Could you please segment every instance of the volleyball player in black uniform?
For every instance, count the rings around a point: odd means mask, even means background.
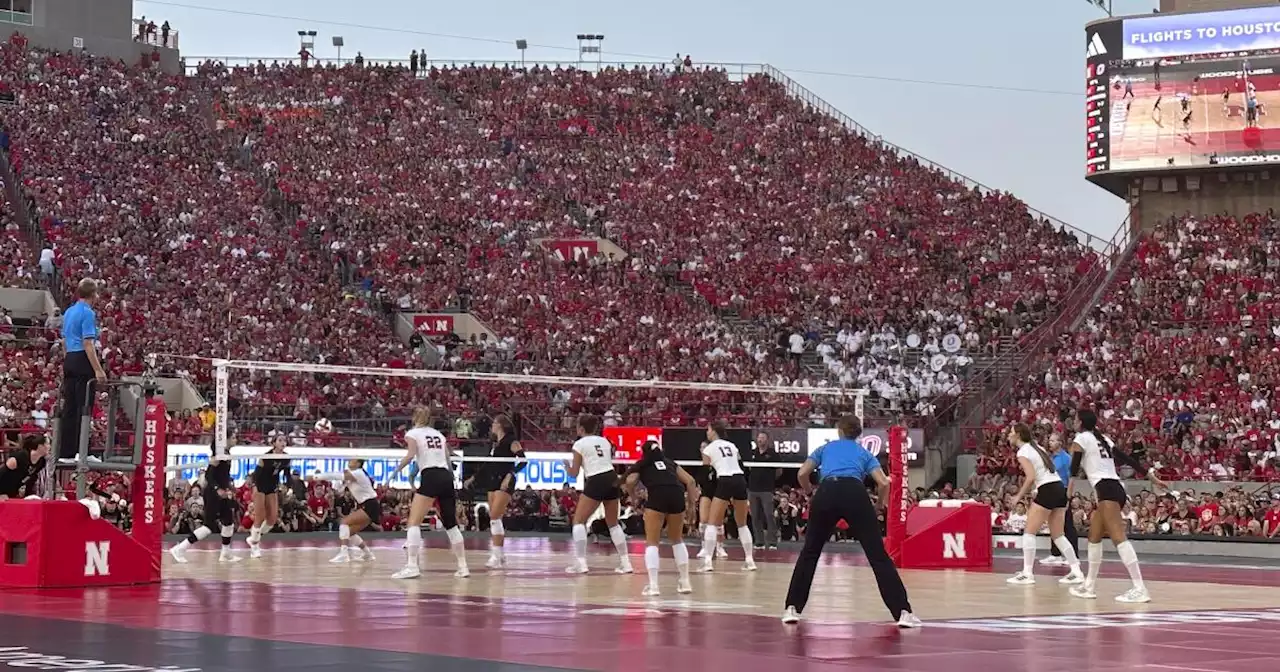
[[[290,468],[290,461],[286,459],[261,459],[251,476],[254,486],[253,499],[254,509],[253,518],[254,524],[250,531],[248,542],[251,550],[250,558],[261,558],[261,537],[275,527],[278,522],[279,510],[279,501],[278,488],[282,481],[282,476],[287,476]],[[269,455],[280,455],[285,453],[286,440],[283,435],[277,435],[273,440]]]
[[[664,523],[673,549],[673,554],[679,574],[677,592],[683,594],[693,592],[689,578],[689,555],[683,539],[684,516],[687,504],[691,506],[695,502],[697,486],[694,479],[673,461],[666,457],[656,441],[649,440],[642,445],[642,458],[629,469],[622,485],[634,500],[637,481],[647,490],[644,519],[646,539],[645,561],[649,582],[642,592],[642,596],[655,597],[661,595],[658,583],[659,563],[659,545]]]
[[[695,468],[695,481],[701,492],[698,503],[699,539],[705,538],[706,521],[710,514],[711,505],[716,491],[717,477],[713,467],[709,466]],[[727,558],[727,552],[723,547],[723,530],[719,530],[715,551],[716,557]],[[697,555],[698,558],[704,558],[711,550],[703,546]],[[699,455],[709,442],[704,441],[700,443]]]
[[[19,499],[35,494],[35,484],[45,467],[50,446],[47,436],[33,434],[23,438],[19,448],[0,458],[0,500],[11,499]]]
[[[234,534],[237,507],[235,499],[234,485],[231,475],[231,458],[220,459],[217,450],[212,453],[211,461],[204,474],[203,493],[202,525],[189,534],[187,538],[170,549],[170,553],[177,563],[187,564],[186,552],[192,545],[203,540],[212,534],[213,526],[217,523],[221,538],[221,549],[218,562],[225,563],[238,562],[242,559],[233,554],[231,548],[232,538]]]
[[[481,473],[487,492],[487,501],[490,519],[491,551],[486,567],[500,570],[505,564],[504,546],[505,532],[502,521],[515,489],[516,475],[525,466],[522,460],[514,459],[510,461],[486,463]],[[495,417],[491,432],[494,440],[489,456],[501,458],[522,458],[524,450],[516,439],[513,423],[505,414]]]

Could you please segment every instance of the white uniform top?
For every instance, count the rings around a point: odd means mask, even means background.
[[[1017,457],[1027,459],[1032,465],[1034,469],[1035,480],[1035,487],[1038,488],[1048,483],[1057,482],[1061,482],[1060,478],[1054,469],[1047,468],[1039,451],[1030,443],[1026,443],[1019,447],[1017,453]]]
[[[1083,456],[1081,464],[1087,478],[1092,486],[1103,480],[1120,480],[1112,457],[1108,449],[1102,446],[1092,432],[1080,432],[1074,438],[1074,443],[1080,446]]]
[[[718,439],[709,443],[702,451],[703,455],[710,457],[711,466],[715,470],[717,478],[743,474],[738,447],[733,443],[722,439]]]
[[[614,446],[606,439],[597,435],[590,435],[579,438],[575,441],[572,447],[573,452],[581,456],[583,473],[584,477],[589,477],[603,473],[614,471],[613,460]]]
[[[346,485],[347,489],[358,505],[376,497],[376,492],[372,483],[371,479],[364,469],[348,470],[352,478]]]
[[[406,433],[406,439],[413,439],[417,448],[417,466],[419,470],[431,468],[451,468],[449,458],[447,441],[443,434],[431,427],[415,427]]]

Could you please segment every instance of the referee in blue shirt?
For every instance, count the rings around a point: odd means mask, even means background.
[[[1067,487],[1069,497],[1072,492],[1071,465],[1072,457],[1060,436],[1054,435],[1049,442],[1056,451],[1053,456],[1053,463],[1056,471],[1063,483]],[[1072,512],[1069,505],[1065,518],[1064,535],[1071,546],[1078,554],[1078,533],[1075,527]],[[1054,566],[1065,565],[1066,561],[1062,557],[1062,553],[1054,544],[1050,544],[1051,548],[1051,556],[1044,564]]]
[[[78,456],[82,418],[94,399],[93,382],[105,382],[106,375],[97,351],[98,331],[95,312],[91,306],[98,293],[97,282],[87,278],[80,281],[77,288],[78,301],[65,311],[61,336],[65,350],[64,365],[64,377],[62,389],[62,405],[59,431],[60,435],[58,456],[61,460]]]
[[[782,619],[784,623],[796,623],[808,600],[814,575],[824,546],[835,530],[839,520],[845,520],[853,537],[858,540],[873,571],[883,600],[900,627],[909,628],[920,627],[920,620],[913,615],[906,590],[896,568],[884,547],[877,515],[864,482],[870,475],[877,484],[881,503],[885,502],[890,483],[876,458],[855,439],[862,433],[862,422],[855,416],[844,416],[836,423],[839,438],[813,451],[798,472],[798,481],[807,492],[812,488],[810,476],[815,469],[819,471],[821,480],[810,502],[804,545],[793,572]]]

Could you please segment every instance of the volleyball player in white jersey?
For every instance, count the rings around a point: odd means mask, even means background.
[[[422,547],[421,526],[429,510],[435,505],[457,564],[455,577],[464,578],[470,575],[466,560],[463,536],[457,524],[454,479],[446,437],[431,426],[431,413],[427,408],[419,407],[413,412],[413,426],[405,435],[406,453],[391,476],[393,477],[415,460],[419,469],[419,485],[412,501],[406,529],[407,565],[391,578],[412,579],[420,576],[419,555]]]
[[[739,450],[735,444],[724,439],[727,429],[723,420],[716,420],[707,429],[708,444],[702,450],[703,463],[713,467],[717,476],[715,496],[711,504],[707,522],[708,526],[704,531],[703,545],[705,549],[715,548],[719,530],[724,523],[727,508],[732,502],[735,519],[738,525],[739,540],[745,555],[744,571],[755,571],[757,567],[753,559],[753,536],[747,523],[749,506],[746,479],[741,464]],[[697,571],[709,572],[714,570],[714,558],[712,552],[702,556],[703,562]]]
[[[573,549],[573,562],[565,571],[571,574],[586,574],[589,570],[587,562],[588,521],[597,508],[603,505],[605,519],[611,539],[619,555],[619,564],[615,571],[621,574],[629,574],[634,572],[628,553],[627,538],[618,520],[620,492],[618,486],[618,476],[613,464],[614,446],[599,434],[601,422],[599,417],[589,414],[579,415],[577,426],[578,438],[572,446],[573,458],[565,464],[570,476],[576,479],[581,470],[585,475],[585,482],[575,510],[572,531]]]
[[[1049,454],[1035,443],[1030,427],[1020,422],[1009,431],[1008,440],[1017,450],[1016,456],[1024,475],[1024,480],[1014,499],[1019,502],[1033,490],[1037,493],[1028,511],[1027,522],[1022,539],[1023,569],[1007,580],[1010,585],[1033,585],[1037,532],[1048,521],[1052,543],[1061,551],[1071,571],[1058,582],[1065,585],[1076,585],[1084,581],[1076,553],[1064,535],[1065,523],[1069,499],[1066,487],[1058,475]]]
[[[1122,510],[1127,500],[1127,494],[1115,466],[1116,459],[1138,472],[1145,471],[1139,462],[1118,448],[1097,429],[1097,415],[1091,410],[1083,409],[1078,412],[1078,431],[1070,448],[1072,455],[1072,474],[1078,474],[1081,467],[1095,492],[1098,505],[1090,518],[1087,575],[1084,584],[1070,588],[1071,595],[1084,599],[1096,599],[1095,587],[1102,560],[1102,540],[1104,533],[1111,538],[1133,584],[1130,590],[1115,598],[1118,603],[1145,603],[1151,600],[1143,581],[1136,552],[1126,536]],[[1155,474],[1155,469],[1148,469],[1146,475],[1158,489],[1168,488]]]
[[[364,467],[365,462],[361,459],[351,459],[348,464],[347,468],[340,476],[346,488],[356,503],[356,508],[344,517],[339,526],[339,553],[330,562],[337,564],[351,562],[350,544],[354,543],[357,548],[355,560],[371,563],[375,559],[372,552],[358,533],[368,526],[379,524],[381,516],[381,506],[371,479]]]

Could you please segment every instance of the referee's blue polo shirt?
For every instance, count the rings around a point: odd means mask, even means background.
[[[96,324],[96,315],[89,304],[82,300],[77,302],[65,311],[62,330],[62,335],[65,353],[85,352],[85,340],[97,340],[98,332]]]
[[[1055,469],[1063,484],[1067,485],[1071,483],[1070,467],[1072,458],[1069,452],[1065,451],[1058,451],[1052,458]]]
[[[815,463],[823,480],[834,478],[849,478],[861,481],[875,471],[881,468],[877,459],[857,441],[852,439],[837,439],[817,448],[807,459]]]

